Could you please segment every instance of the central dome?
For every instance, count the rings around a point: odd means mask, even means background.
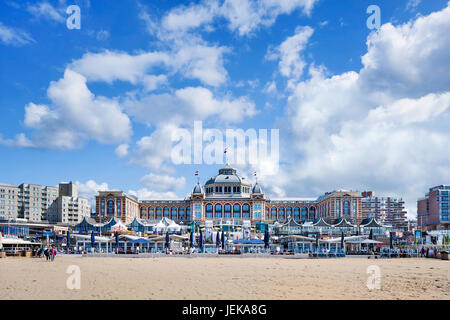
[[[208,185],[216,183],[225,184],[229,183],[236,184],[241,184],[243,179],[238,176],[236,172],[238,171],[227,164],[223,167],[223,168],[219,169],[219,174],[214,177],[210,178],[205,184],[205,186]]]
[[[238,176],[236,169],[232,168],[230,165],[226,164],[223,168],[219,169],[219,173],[214,177],[210,178],[205,184],[204,188],[207,198],[212,197],[249,197],[251,193],[251,186],[250,182],[245,181],[245,178]]]

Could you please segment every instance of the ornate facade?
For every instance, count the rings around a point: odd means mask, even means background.
[[[203,224],[208,220],[216,224],[228,222],[241,225],[243,221],[249,221],[253,224],[263,222],[271,224],[276,221],[284,222],[291,218],[298,222],[313,221],[317,218],[322,218],[326,221],[331,221],[343,217],[354,223],[358,223],[363,219],[361,201],[361,194],[355,191],[336,191],[330,192],[318,198],[299,198],[276,200],[267,198],[258,182],[253,185],[237,174],[236,170],[227,164],[219,170],[218,175],[207,180],[204,186],[197,183],[189,196],[182,200],[138,200],[120,191],[102,191],[96,198],[96,209],[97,217],[115,217],[129,224],[136,217],[149,220],[158,220],[164,217],[170,218],[178,223],[186,224],[197,221]]]

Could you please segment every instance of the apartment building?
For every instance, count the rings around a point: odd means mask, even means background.
[[[45,186],[33,184],[19,184],[18,205],[18,217],[26,219],[31,222],[49,222],[57,212],[56,201],[58,197],[58,187]]]
[[[57,222],[65,224],[73,225],[77,224],[82,221],[84,217],[90,217],[91,212],[91,207],[88,201],[88,199],[79,197],[78,192],[77,186],[71,182],[66,183],[59,183],[59,196],[56,202],[57,204],[57,215],[53,222]]]
[[[402,231],[408,231],[408,223],[406,217],[407,212],[404,206],[405,203],[402,198],[390,197],[377,197],[373,191],[366,191],[362,193],[362,210],[363,216],[368,217],[368,218],[373,217],[385,225],[391,225],[393,228],[393,230]]]
[[[91,207],[88,200],[78,196],[77,186],[71,182],[67,183],[61,183],[56,187],[33,184],[24,184],[18,185],[0,184],[0,220],[4,220],[21,218],[31,222],[76,224],[82,221],[83,217],[90,217]]]
[[[4,220],[18,218],[18,204],[19,188],[14,185],[4,184],[0,184],[0,220]]]
[[[448,230],[450,226],[450,217],[449,213],[450,209],[450,185],[441,185],[430,188],[425,197],[417,201],[418,228],[421,230]]]

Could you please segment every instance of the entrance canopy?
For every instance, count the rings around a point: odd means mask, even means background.
[[[137,238],[139,239],[135,239],[128,242],[128,243],[137,244],[153,243],[153,242],[147,239],[143,238]]]

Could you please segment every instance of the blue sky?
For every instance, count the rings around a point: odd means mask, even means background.
[[[315,197],[333,189],[374,190],[380,196],[400,196],[406,199],[410,217],[415,216],[415,200],[434,185],[449,183],[449,103],[450,45],[449,6],[446,0],[414,0],[380,1],[347,0],[243,1],[112,1],[100,0],[8,1],[0,2],[0,154],[0,182],[15,184],[22,182],[55,185],[61,181],[78,181],[83,195],[91,196],[101,188],[121,189],[144,198],[163,198],[184,197],[195,184],[194,170],[199,170],[202,182],[216,173],[220,165],[174,165],[168,155],[167,133],[174,128],[192,128],[193,120],[202,120],[207,128],[280,129],[280,168],[276,173],[261,165],[238,165],[241,173],[249,177],[255,169],[266,193],[272,197]],[[81,30],[68,30],[66,9],[71,3],[81,7]],[[380,6],[382,28],[377,31],[367,29],[367,7],[373,4]],[[214,103],[214,110],[208,110],[203,101]]]

